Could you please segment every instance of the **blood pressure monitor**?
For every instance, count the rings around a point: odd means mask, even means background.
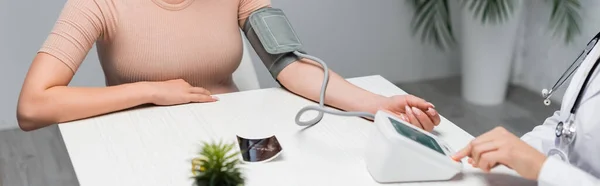
[[[434,181],[448,180],[452,178],[461,171],[463,166],[461,162],[454,161],[451,157],[454,152],[447,144],[432,134],[403,121],[392,115],[383,111],[378,111],[375,117],[375,127],[371,130],[366,149],[365,161],[368,170],[373,178],[380,183],[403,182]]]

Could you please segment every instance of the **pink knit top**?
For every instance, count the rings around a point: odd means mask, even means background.
[[[184,0],[179,4],[169,4],[161,0],[68,0],[55,26],[39,51],[56,57],[75,73],[95,42],[99,58],[108,86],[141,81],[161,81],[182,78],[194,86],[204,87],[214,93],[237,91],[231,75],[239,65],[242,55],[242,41],[240,33],[240,20],[246,19],[252,11],[270,5],[270,0]]]

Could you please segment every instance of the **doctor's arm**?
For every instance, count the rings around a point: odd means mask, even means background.
[[[544,143],[553,143],[554,129],[559,121],[559,116],[560,112],[556,111],[553,116],[547,118],[543,124],[536,127],[530,132],[519,138],[503,128],[498,127],[478,137],[454,155],[454,159],[458,160],[468,156],[470,164],[474,167],[479,168],[488,173],[494,167],[501,164],[506,166],[512,169],[525,178],[538,181],[539,185],[543,186],[564,185],[581,185],[583,186],[600,185],[600,180],[576,167],[554,158],[546,157],[543,149]]]
[[[600,185],[600,180],[574,166],[553,158],[547,158],[541,166],[537,179],[540,186],[549,185],[579,185],[583,186]],[[560,111],[555,111],[553,115],[547,118],[542,125],[537,126],[531,131],[522,136],[521,139],[522,140],[543,153],[543,144],[546,143],[551,146],[554,142],[555,129],[560,120]]]
[[[520,140],[522,140],[541,152],[544,150],[542,148],[544,143],[553,143],[555,133],[554,132],[556,127],[560,120],[560,111],[555,111],[552,116],[548,117],[543,123],[542,125],[539,125],[533,128],[533,130],[523,135]]]
[[[595,186],[600,185],[600,179],[572,165],[554,158],[547,158],[545,162],[542,165],[538,174],[538,180],[540,186],[551,185],[566,185]],[[542,148],[544,142],[552,145],[554,141],[554,130],[559,121],[560,112],[556,111],[553,116],[545,120],[544,124],[536,127],[530,132],[524,135],[521,139],[539,150]],[[597,120],[594,125],[600,125]]]
[[[540,186],[568,185],[589,186],[596,186],[600,185],[600,179],[574,166],[562,161],[555,158],[547,158],[543,164],[541,169],[537,180]]]

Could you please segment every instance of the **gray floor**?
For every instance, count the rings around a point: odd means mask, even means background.
[[[67,152],[61,136],[56,125],[30,132],[23,132],[17,129],[13,130],[0,131],[0,186],[76,186],[78,183]]]
[[[476,106],[465,102],[460,96],[460,83],[459,78],[443,79],[416,83],[400,84],[399,86],[409,93],[422,97],[434,103],[438,111],[447,118],[465,130],[473,135],[478,135],[497,126],[503,126],[516,134],[521,135],[543,121],[547,117],[557,108],[548,108],[542,105],[540,97],[536,94],[517,87],[510,87],[507,103],[491,107]],[[0,186],[69,186],[78,185],[77,180],[63,142],[56,126],[52,126],[32,132],[24,132],[17,130],[0,131]],[[98,175],[100,180],[102,175]]]

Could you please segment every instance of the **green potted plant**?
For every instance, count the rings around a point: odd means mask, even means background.
[[[240,162],[238,158],[239,152],[233,150],[236,144],[224,144],[223,142],[215,143],[208,143],[204,142],[199,157],[192,160],[192,171],[194,175],[193,178],[196,186],[242,186],[245,182],[239,167]]]
[[[433,44],[442,50],[454,47],[458,43],[462,67],[462,89],[463,97],[470,102],[481,105],[491,105],[498,104],[504,101],[510,75],[510,70],[518,37],[519,30],[526,0],[408,0],[410,5],[415,10],[411,26],[414,34],[420,34],[422,42]],[[544,0],[550,4],[549,28],[555,32],[552,34],[556,37],[561,36],[565,43],[570,43],[580,31],[580,19],[579,10],[582,6],[578,0]],[[452,19],[452,10],[457,10],[451,6],[456,4],[460,13],[457,19]],[[459,37],[455,37],[455,32],[459,33]]]

